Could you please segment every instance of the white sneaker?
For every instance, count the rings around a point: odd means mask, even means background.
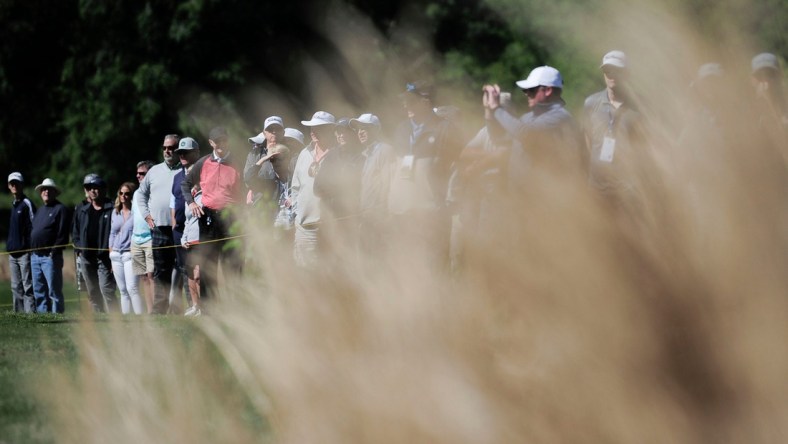
[[[194,305],[185,311],[184,316],[193,317],[201,316],[201,312],[200,308],[196,305]]]

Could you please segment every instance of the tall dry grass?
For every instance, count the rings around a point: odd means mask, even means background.
[[[601,56],[613,41],[626,42],[626,49],[639,64],[633,76],[652,135],[627,174],[638,191],[613,208],[585,186],[585,177],[572,172],[533,172],[524,191],[507,197],[499,228],[485,243],[469,246],[461,274],[435,272],[422,245],[386,231],[379,233],[380,253],[359,258],[343,242],[335,242],[318,271],[303,272],[291,266],[288,245],[251,226],[244,246],[253,254],[240,279],[227,280],[223,296],[197,324],[202,334],[190,344],[152,323],[115,323],[99,334],[90,323],[82,323],[78,337],[82,359],[76,374],[55,374],[42,390],[58,422],[58,439],[64,442],[251,442],[269,440],[286,443],[407,442],[460,443],[537,442],[782,442],[788,437],[788,361],[783,340],[788,332],[788,231],[785,132],[763,130],[739,98],[749,95],[746,74],[751,52],[746,39],[731,35],[732,46],[716,46],[705,41],[674,11],[644,2],[645,7],[607,11],[616,30],[591,25],[583,44]],[[698,104],[687,85],[699,64],[716,58],[731,68],[723,90],[732,92],[720,115],[724,125],[708,134],[692,123]],[[353,65],[364,70],[366,43],[381,44],[381,36],[340,45]],[[326,97],[326,110],[349,110],[339,97]],[[331,93],[316,74],[313,90]],[[344,44],[347,30],[327,30]],[[265,415],[271,430],[248,418]]]

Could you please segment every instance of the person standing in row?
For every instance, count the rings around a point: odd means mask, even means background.
[[[221,261],[224,273],[240,272],[240,261],[237,252],[225,249],[224,239],[229,238],[229,230],[234,218],[232,214],[235,205],[244,201],[241,188],[242,181],[239,169],[234,163],[230,149],[229,135],[225,127],[214,127],[209,134],[209,142],[214,151],[196,162],[186,176],[181,188],[184,198],[192,213],[199,218],[199,238],[200,244],[196,251],[196,262],[200,267],[200,278],[206,290],[205,294],[201,294],[201,299],[217,297],[217,288],[218,266]],[[202,193],[202,207],[193,200],[192,188],[196,186]]]
[[[537,174],[578,172],[584,158],[583,151],[582,134],[575,120],[566,108],[562,95],[564,85],[561,73],[555,68],[548,66],[540,66],[532,70],[526,79],[515,82],[528,98],[529,112],[518,118],[501,106],[499,85],[485,85],[484,91],[483,105],[489,109],[497,123],[518,143],[514,147],[509,158],[509,179],[510,191],[537,190],[523,183],[529,178],[534,179]]]
[[[388,205],[392,216],[391,234],[402,236],[403,242],[412,242],[416,246],[424,248],[431,264],[438,270],[448,270],[452,218],[447,204],[448,184],[453,168],[462,148],[459,129],[449,120],[435,113],[435,92],[432,84],[423,80],[406,83],[405,91],[400,95],[407,118],[396,128],[394,140],[394,149],[397,157],[394,176],[391,183]]]
[[[178,277],[174,282],[170,297],[170,305],[174,304],[174,298],[180,298],[181,292],[181,286],[183,286],[189,305],[193,306],[194,297],[191,296],[192,286],[188,283],[191,273],[187,271],[186,250],[181,247],[185,228],[186,217],[185,210],[186,205],[181,186],[189,169],[200,157],[199,145],[196,140],[190,137],[185,137],[180,140],[175,153],[179,160],[182,169],[173,178],[170,207],[173,230],[173,239],[175,244],[176,266]]]
[[[632,100],[632,95],[628,88],[629,72],[626,55],[622,51],[614,50],[604,55],[600,67],[604,77],[606,88],[588,97],[584,104],[584,127],[588,154],[589,181],[593,188],[601,193],[610,197],[614,194],[619,194],[618,198],[632,194],[634,185],[632,174],[635,163],[640,161],[637,156],[642,144],[641,116]]]
[[[244,167],[244,181],[250,193],[247,199],[248,204],[255,205],[262,200],[269,203],[272,196],[276,196],[277,192],[276,181],[276,174],[268,156],[270,150],[278,144],[283,143],[284,135],[284,126],[282,118],[278,116],[271,116],[265,119],[263,132],[254,137],[248,138],[252,148],[247,156],[246,163]]]
[[[76,254],[80,255],[82,271],[88,292],[88,298],[94,312],[107,312],[114,309],[115,301],[115,282],[112,276],[112,266],[109,257],[109,235],[111,228],[111,214],[113,210],[113,204],[105,195],[107,186],[105,181],[95,173],[90,173],[84,179],[83,184],[88,196],[88,202],[78,207],[75,214],[72,232],[72,238]]]
[[[11,283],[13,298],[13,308],[15,312],[22,312],[29,313],[33,312],[34,299],[31,267],[30,240],[33,216],[35,212],[35,205],[28,199],[23,190],[23,175],[18,172],[13,172],[8,177],[8,188],[14,198],[12,205],[8,236],[6,246],[9,253],[9,269],[11,277]]]
[[[152,244],[152,234],[150,228],[141,213],[138,205],[136,205],[139,189],[137,189],[132,196],[132,211],[133,227],[131,243],[131,250],[134,274],[138,277],[148,314],[152,313],[153,307],[153,297],[154,293],[153,282],[153,276],[154,264]],[[139,184],[143,181],[148,172],[153,166],[155,162],[148,160],[137,162],[136,171],[136,177]]]
[[[318,235],[318,247],[321,252],[330,251],[342,258],[342,262],[350,258],[357,258],[358,230],[360,221],[359,208],[362,169],[365,159],[362,154],[363,148],[354,129],[350,127],[350,118],[341,118],[334,128],[337,144],[327,155],[314,181],[314,193],[321,201],[321,226]],[[343,256],[343,252],[349,253]]]
[[[139,206],[140,212],[151,230],[154,265],[153,277],[154,283],[153,314],[166,314],[170,310],[169,301],[175,263],[175,256],[169,204],[174,176],[182,169],[174,150],[178,147],[179,136],[175,134],[169,134],[164,137],[162,148],[164,161],[154,166],[150,169],[141,183],[135,204]],[[172,307],[173,312],[177,313],[181,311],[180,307]]]
[[[784,91],[783,82],[784,77],[777,56],[771,53],[766,52],[756,55],[751,62],[751,81],[753,88],[755,103],[755,111],[757,115],[759,128],[782,130],[783,137],[788,126],[788,102]]]
[[[52,179],[46,178],[41,184],[36,186],[36,191],[40,193],[43,205],[37,212],[33,221],[31,237],[31,247],[35,249],[32,258],[33,287],[35,295],[36,312],[43,313],[50,311],[54,313],[63,313],[65,309],[65,302],[63,290],[63,250],[69,239],[69,231],[71,224],[71,217],[70,210],[56,199],[61,190]]]
[[[357,131],[359,141],[363,147],[364,162],[361,175],[360,192],[361,231],[362,247],[367,252],[371,252],[381,231],[387,212],[392,166],[395,159],[392,146],[380,140],[381,123],[377,115],[366,113],[350,120],[350,126]]]
[[[285,204],[294,205],[296,214],[295,223],[294,248],[294,259],[297,265],[303,267],[314,267],[318,262],[318,230],[321,219],[320,200],[314,193],[314,182],[326,155],[336,144],[336,137],[334,131],[336,120],[335,116],[325,111],[317,111],[310,120],[300,122],[305,126],[309,127],[312,143],[302,150],[295,165],[291,182],[291,199]]]
[[[267,148],[268,154],[259,159],[258,163],[270,165],[271,174],[270,183],[255,205],[260,209],[255,213],[265,221],[274,222],[274,226],[281,228],[289,229],[295,215],[290,211],[283,211],[283,202],[289,198],[289,186],[291,173],[289,169],[290,161],[290,148],[282,142]]]
[[[199,217],[191,212],[191,207],[187,205],[184,211],[185,219],[183,232],[181,240],[185,271],[188,281],[189,291],[191,299],[191,306],[185,311],[184,316],[191,317],[197,317],[202,315],[201,304],[201,296],[204,285],[202,283],[200,277],[200,268],[196,250],[199,249]],[[193,196],[193,200],[197,207],[202,207],[202,193],[197,187],[193,187],[194,191]]]
[[[128,314],[132,311],[138,315],[143,313],[142,302],[138,291],[137,278],[133,270],[133,261],[130,249],[133,229],[132,204],[132,195],[136,188],[133,183],[125,182],[119,188],[111,218],[111,228],[109,242],[109,254],[116,283],[120,292],[121,304],[121,313]]]

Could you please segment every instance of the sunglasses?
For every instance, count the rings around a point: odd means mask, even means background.
[[[132,193],[130,192],[125,192],[119,191],[118,194],[118,196],[131,196]]]
[[[610,76],[614,76],[622,74],[625,70],[621,68],[611,67],[607,66],[602,69],[602,70],[605,75]]]
[[[537,94],[540,89],[541,88],[545,88],[542,86],[538,86],[536,87],[522,90],[528,97],[533,97]]]
[[[144,172],[138,171],[136,173],[137,176],[142,176],[144,177],[147,173],[148,172]]]
[[[87,185],[83,188],[87,191],[95,190],[99,190],[102,188],[96,185]]]

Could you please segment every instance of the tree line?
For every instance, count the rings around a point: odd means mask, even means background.
[[[603,21],[602,12],[616,3],[602,0],[405,0],[398,2],[342,0],[264,3],[240,0],[69,0],[54,2],[39,0],[0,0],[0,96],[4,106],[0,126],[0,160],[6,171],[23,170],[31,187],[50,175],[64,188],[63,202],[72,204],[81,199],[81,179],[87,172],[99,172],[111,185],[133,178],[133,164],[145,158],[160,160],[159,141],[166,132],[177,131],[199,135],[227,115],[236,116],[250,133],[260,127],[265,116],[250,89],[262,83],[288,103],[293,115],[309,116],[321,102],[320,92],[305,87],[317,69],[351,108],[366,109],[378,105],[379,96],[357,85],[376,85],[381,69],[370,69],[378,62],[396,67],[396,80],[427,74],[475,104],[479,86],[492,79],[504,85],[512,83],[536,65],[546,63],[569,66],[573,81],[566,94],[576,105],[584,95],[601,85],[594,65],[601,54],[587,54],[572,45],[584,31],[568,15]],[[712,38],[726,31],[721,17],[739,16],[737,25],[750,30],[756,43],[783,57],[788,51],[783,25],[788,15],[785,0],[669,1],[674,3]],[[377,39],[376,52],[365,53],[370,70],[355,69],[332,32],[347,23],[349,29],[368,29],[372,32],[357,39]],[[196,101],[202,105],[199,114],[187,109]],[[579,59],[584,63],[569,65],[567,59]]]

